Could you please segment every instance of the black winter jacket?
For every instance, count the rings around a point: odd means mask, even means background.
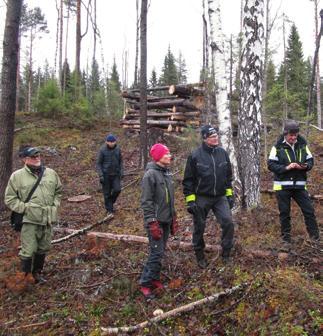
[[[123,165],[121,151],[118,145],[112,148],[110,148],[105,144],[103,144],[100,149],[98,154],[96,166],[99,176],[102,177],[103,175],[116,176],[122,176],[123,174]]]
[[[153,162],[149,162],[147,166],[142,182],[141,206],[143,211],[145,226],[147,227],[150,222],[157,220],[164,223],[170,223],[175,215],[174,200],[174,189],[173,180],[169,170],[160,166]]]
[[[274,173],[274,190],[291,189],[302,189],[306,188],[307,171],[311,170],[314,164],[313,157],[308,147],[305,139],[299,135],[293,149],[284,139],[284,135],[281,135],[276,143],[271,150],[268,161],[268,169]],[[303,170],[296,169],[286,170],[286,166],[295,162],[303,164],[307,163],[307,168]]]
[[[185,169],[183,183],[183,191],[187,201],[189,201],[187,197],[193,194],[198,195],[212,197],[219,196],[223,196],[227,194],[227,190],[232,190],[232,172],[231,163],[228,154],[223,148],[218,146],[213,148],[208,146],[203,142],[201,146],[199,147],[188,157]]]

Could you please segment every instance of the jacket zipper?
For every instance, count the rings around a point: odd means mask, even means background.
[[[214,170],[214,197],[216,194],[216,167],[215,162],[213,156],[213,151],[212,149],[212,153],[211,155],[210,153],[213,162]]]

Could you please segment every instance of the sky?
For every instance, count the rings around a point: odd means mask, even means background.
[[[169,45],[176,58],[181,50],[181,52],[186,62],[189,82],[196,82],[199,78],[199,74],[202,63],[202,0],[149,0],[147,33],[148,37],[148,78],[154,67],[159,75]],[[97,0],[97,19],[102,42],[98,41],[96,57],[101,67],[104,63],[104,68],[110,67],[115,57],[120,75],[122,71],[122,56],[126,51],[128,55],[128,68],[129,86],[133,79],[135,51],[136,25],[136,0]],[[314,55],[314,6],[311,0],[271,0],[271,17],[275,16],[279,8],[279,13],[270,42],[270,48],[275,50],[273,57],[276,66],[280,63],[283,57],[282,13],[285,12],[289,19],[296,24],[303,44],[303,51],[306,58]],[[47,20],[50,33],[37,40],[34,47],[35,67],[44,65],[46,58],[53,67],[55,55],[56,25],[57,14],[55,0],[26,0],[29,8],[37,6],[41,8]],[[235,37],[239,32],[240,22],[240,0],[222,0],[221,5],[223,30],[228,39],[232,33]],[[88,33],[82,40],[82,52],[81,67],[86,69],[86,64],[91,62],[93,50],[93,34],[90,29]],[[74,67],[75,51],[75,19],[71,18],[68,43],[68,57],[70,65]],[[5,11],[4,0],[0,0],[0,41],[2,46],[2,41]],[[85,29],[85,18],[83,18],[82,33]],[[27,57],[22,54],[22,63]],[[320,59],[322,59],[323,52],[321,47]],[[289,31],[290,24],[287,24],[286,30]]]

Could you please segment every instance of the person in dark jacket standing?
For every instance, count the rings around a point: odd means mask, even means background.
[[[117,139],[113,134],[109,134],[106,138],[106,143],[102,145],[99,151],[96,165],[100,181],[103,190],[105,206],[108,214],[114,213],[114,208],[113,206],[117,199],[121,191],[121,179],[123,176],[123,166],[121,150],[117,144]]]
[[[232,170],[230,160],[226,151],[219,145],[217,129],[209,125],[204,125],[201,130],[201,134],[203,141],[202,145],[192,152],[187,160],[184,174],[183,185],[183,190],[187,206],[188,212],[193,215],[194,228],[193,235],[193,246],[199,268],[207,268],[207,261],[204,254],[204,249],[205,245],[203,236],[205,229],[207,215],[211,209],[222,227],[222,237],[221,241],[222,249],[222,258],[225,263],[229,258],[231,249],[233,245],[234,227],[232,219],[231,209],[234,205],[232,185]]]
[[[281,234],[283,241],[283,248],[289,250],[291,241],[290,205],[292,197],[301,209],[304,216],[307,230],[311,240],[319,240],[319,232],[313,206],[306,188],[307,172],[311,170],[314,164],[313,158],[306,141],[303,137],[299,135],[299,127],[298,123],[292,120],[286,120],[283,133],[279,138],[276,144],[272,147],[268,161],[268,169],[274,173],[274,184],[273,188],[276,194],[280,214]]]
[[[164,287],[160,280],[161,263],[164,253],[169,233],[175,234],[177,230],[177,223],[174,205],[174,189],[172,177],[168,169],[171,161],[171,156],[168,148],[164,145],[159,143],[152,146],[150,154],[154,162],[148,163],[142,182],[141,206],[143,210],[145,228],[148,234],[150,251],[148,259],[144,267],[140,280],[140,290],[147,299],[154,298],[153,289],[163,289]]]

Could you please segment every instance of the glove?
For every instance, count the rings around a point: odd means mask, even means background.
[[[229,205],[229,206],[231,210],[234,206],[234,197],[232,196],[227,196],[227,198]]]
[[[101,176],[99,178],[100,183],[103,184],[104,184],[104,178],[105,177]]]
[[[195,215],[197,213],[198,209],[198,208],[195,201],[191,201],[187,203],[187,210],[190,214]]]
[[[149,223],[149,231],[151,235],[154,240],[160,240],[162,236],[162,229],[161,229],[158,221],[154,221]]]
[[[177,217],[178,216],[174,215],[172,221],[171,226],[170,230],[171,228],[171,234],[174,235],[177,233],[178,229],[178,224]]]

